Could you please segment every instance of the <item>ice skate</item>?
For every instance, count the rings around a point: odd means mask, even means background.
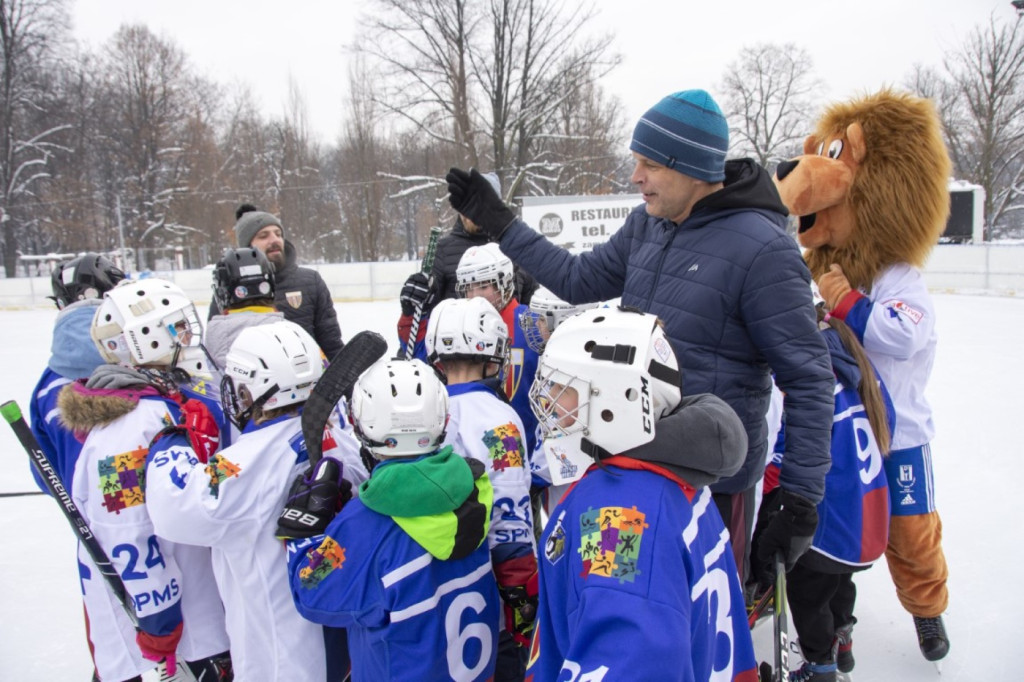
[[[921,651],[926,660],[934,662],[938,661],[945,657],[949,650],[949,641],[941,615],[934,618],[923,618],[915,616],[913,617]]]

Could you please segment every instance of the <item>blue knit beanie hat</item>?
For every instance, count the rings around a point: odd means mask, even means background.
[[[724,181],[724,164],[729,142],[728,124],[716,102],[706,91],[697,89],[679,92],[665,97],[641,117],[634,130],[630,149],[656,162],[690,177],[713,183]]]

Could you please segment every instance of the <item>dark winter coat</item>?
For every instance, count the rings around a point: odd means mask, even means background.
[[[738,473],[711,486],[715,492],[734,493],[751,487],[763,473],[766,450],[766,414],[771,388],[770,370],[775,372],[777,385],[784,392],[789,438],[780,485],[815,502],[821,499],[828,468],[834,385],[827,349],[817,329],[810,289],[810,275],[794,240],[784,232],[786,212],[767,172],[748,159],[727,161],[724,188],[698,201],[682,224],[649,216],[642,205],[633,210],[611,240],[577,257],[552,243],[521,221],[514,221],[500,240],[501,249],[560,297],[574,304],[622,297],[622,303],[657,315],[663,320],[682,369],[683,391],[688,395],[707,392],[719,396],[735,410],[748,431],[747,459]]]
[[[464,252],[472,246],[479,246],[488,243],[489,239],[485,233],[470,234],[466,230],[461,218],[457,218],[453,229],[439,240],[431,274],[434,279],[434,289],[438,294],[437,301],[456,297],[456,272],[458,264]],[[536,281],[527,271],[517,267],[514,296],[520,303],[527,304],[538,286]]]
[[[332,359],[344,345],[331,294],[321,275],[316,270],[297,266],[297,253],[292,243],[285,240],[285,265],[275,272],[275,307],[283,314],[285,319],[299,325],[314,338],[327,358]],[[221,312],[215,302],[211,300],[209,318]]]

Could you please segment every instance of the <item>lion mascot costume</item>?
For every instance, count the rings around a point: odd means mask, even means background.
[[[931,101],[889,90],[829,106],[804,144],[804,155],[779,164],[775,179],[782,200],[799,221],[798,240],[805,249],[805,259],[832,316],[842,319],[853,329],[891,394],[896,414],[891,453],[883,460],[889,484],[891,517],[886,557],[900,602],[914,618],[921,651],[927,660],[937,661],[948,653],[949,642],[942,618],[948,602],[946,561],[941,546],[941,521],[935,509],[930,444],[934,432],[931,409],[923,397],[934,359],[936,341],[934,305],[919,270],[945,228],[949,207],[948,181],[951,165],[936,112]]]

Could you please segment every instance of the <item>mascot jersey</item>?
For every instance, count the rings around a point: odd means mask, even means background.
[[[169,634],[181,621],[185,623],[178,651],[179,658],[195,661],[229,649],[222,606],[212,574],[209,551],[158,537],[150,517],[147,495],[145,463],[150,441],[164,427],[178,418],[176,403],[155,395],[143,395],[131,411],[111,422],[91,428],[75,465],[71,496],[120,575],[133,601],[141,629],[156,635]],[[122,625],[118,628],[91,632],[99,675],[109,679],[127,679],[154,667],[154,663],[141,659],[134,644],[133,628],[85,550],[78,550],[85,604],[89,614],[106,613]],[[94,396],[75,394],[62,399],[62,415],[81,426],[83,412],[100,413],[99,403],[110,400],[114,391],[103,391]],[[63,390],[74,391],[76,384]]]
[[[526,679],[537,681],[591,679],[616,680],[719,680],[757,682],[757,669],[744,601],[726,531],[707,487],[697,492],[660,468],[641,470],[652,465],[620,456],[604,459],[605,469],[592,467],[555,508],[542,537],[543,555],[540,559],[540,609]]]
[[[919,270],[907,264],[897,264],[884,269],[873,282],[870,298],[859,292],[852,292],[843,298],[832,314],[844,320],[857,335],[880,377],[889,389],[897,417],[892,440],[892,450],[902,450],[921,446],[930,442],[934,435],[932,412],[924,393],[934,360],[937,339],[933,302]]]
[[[447,447],[433,455],[380,462],[358,493],[329,524],[324,535],[305,541],[289,541],[291,592],[300,613],[311,621],[347,629],[354,682],[392,680],[483,682],[494,675],[499,616],[499,599],[486,539],[492,489],[482,465],[464,460]]]
[[[456,452],[473,458],[484,464],[494,491],[493,511],[488,539],[494,564],[534,553],[532,515],[529,494],[531,479],[522,423],[515,411],[483,383],[471,382],[448,386],[449,402],[449,420],[443,445],[451,445]]]
[[[151,515],[160,537],[212,548],[213,570],[225,606],[236,680],[300,680],[323,679],[326,674],[322,628],[300,617],[290,600],[284,544],[275,538],[276,521],[284,505],[286,493],[294,478],[309,467],[299,416],[283,416],[257,425],[249,423],[234,446],[218,451],[205,466],[199,463],[185,436],[172,436],[159,440],[150,455],[147,468]],[[345,445],[352,452],[343,457],[325,436],[324,454],[342,459],[347,477],[358,452],[355,442]]]

